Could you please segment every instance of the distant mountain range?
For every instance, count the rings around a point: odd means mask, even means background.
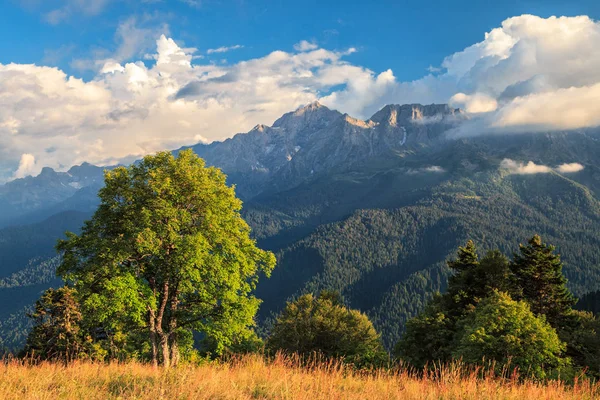
[[[302,293],[327,288],[339,290],[349,304],[368,313],[382,333],[388,348],[399,338],[406,319],[418,312],[434,291],[444,289],[448,272],[444,262],[468,238],[474,239],[482,249],[497,248],[509,253],[534,233],[541,233],[546,241],[557,245],[564,259],[571,289],[578,295],[600,289],[600,129],[528,134],[483,135],[471,138],[449,139],[447,132],[459,129],[469,116],[446,105],[388,105],[364,122],[315,103],[284,115],[271,126],[258,125],[249,132],[224,141],[191,146],[209,164],[222,168],[244,202],[243,212],[261,246],[277,252],[279,263],[271,279],[261,281],[257,293],[264,301],[260,314],[263,329],[268,329],[270,319],[288,300]],[[97,205],[96,191],[102,184],[102,168],[85,164],[62,174],[46,168],[39,176],[16,180],[0,187],[0,243],[0,250],[7,261],[0,264],[0,297],[21,296],[12,308],[0,316],[0,339],[9,348],[21,343],[26,327],[23,308],[53,281],[49,277],[56,265],[52,245],[65,229],[75,230]],[[556,168],[561,165],[577,163],[577,167]],[[28,239],[37,237],[44,231],[44,240]]]
[[[43,168],[40,174],[35,177],[28,176],[24,178],[11,181],[0,187],[0,226],[13,225],[31,222],[37,222],[61,211],[75,210],[88,211],[93,210],[97,203],[97,191],[103,184],[103,174],[104,168],[85,163],[79,166],[74,166],[67,172],[57,172],[50,168]]]

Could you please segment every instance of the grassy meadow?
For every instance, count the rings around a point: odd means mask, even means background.
[[[584,380],[571,385],[555,382],[543,384],[515,379],[503,379],[489,375],[484,377],[480,370],[466,373],[458,366],[440,368],[429,376],[417,377],[401,370],[393,371],[355,372],[336,364],[319,363],[307,368],[299,367],[297,362],[281,357],[269,362],[258,356],[247,356],[233,361],[182,366],[171,370],[156,369],[149,365],[137,363],[110,364],[79,362],[69,364],[49,363],[32,364],[24,361],[7,361],[1,366],[0,379],[0,399],[153,399],[392,399],[529,399],[533,400],[562,399],[582,400],[600,398],[600,385]]]

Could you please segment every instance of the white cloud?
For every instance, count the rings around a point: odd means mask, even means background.
[[[585,168],[582,164],[576,163],[566,163],[559,165],[556,169],[557,171],[561,173],[573,173],[581,171]]]
[[[224,46],[217,48],[213,49],[209,49],[205,52],[208,54],[219,53],[223,53],[238,49],[240,49],[244,47],[243,45],[234,45],[232,46]]]
[[[477,93],[473,95],[469,95],[462,93],[458,93],[450,98],[449,103],[452,107],[460,108],[470,113],[484,113],[494,111],[497,109],[498,105],[497,101],[493,98],[484,94]]]
[[[385,104],[392,103],[443,103],[450,102],[476,115],[472,120],[472,130],[467,126],[457,134],[480,134],[492,131],[544,131],[600,126],[600,46],[600,23],[586,16],[541,18],[529,14],[506,19],[500,26],[485,34],[484,40],[445,58],[441,65],[442,71],[431,69],[429,75],[411,82],[400,82],[395,77],[376,84],[374,79],[364,81],[354,80],[347,90],[334,93],[329,99],[329,105],[365,118]],[[356,98],[366,93],[365,101]]]
[[[49,11],[45,16],[46,21],[52,25],[56,25],[70,18],[75,15],[79,15],[92,16],[100,14],[105,8],[111,0],[65,0],[62,7]]]
[[[35,175],[40,171],[37,167],[35,157],[31,154],[22,154],[19,164],[18,168],[14,174],[14,178],[21,178],[30,175]]]
[[[443,65],[447,70],[444,78],[454,81],[456,91],[464,94],[468,100],[484,98],[489,100],[489,107],[481,107],[477,100],[475,109],[492,109],[496,100],[498,110],[485,118],[485,125],[497,131],[543,131],[561,129],[573,129],[600,125],[600,49],[597,45],[600,41],[600,23],[586,16],[572,17],[551,17],[546,19],[530,15],[524,15],[505,20],[501,26],[486,34],[485,40],[445,59]]]
[[[589,86],[574,87],[541,93],[536,93],[516,98],[500,109],[491,122],[491,126],[496,128],[509,127],[523,131],[542,131],[560,129],[575,129],[600,125],[600,83]]]
[[[406,173],[410,175],[413,175],[425,172],[426,173],[445,173],[446,171],[445,169],[440,166],[433,165],[433,166],[424,167],[415,169],[408,169]]]
[[[500,168],[508,170],[509,173],[514,174],[527,174],[548,173],[554,170],[563,174],[579,172],[585,168],[582,164],[576,163],[565,163],[553,168],[543,165],[536,164],[532,161],[530,161],[526,164],[507,158],[500,163]]]
[[[434,166],[436,165],[432,166],[431,166],[424,168],[424,171],[429,172],[437,173],[441,173],[445,172],[445,169],[439,166]]]
[[[529,174],[547,173],[553,170],[549,166],[535,164],[533,161],[530,161],[526,164],[519,162],[507,158],[501,161],[500,167],[507,170],[511,174],[520,174],[524,175]]]
[[[314,50],[318,48],[318,45],[314,43],[309,42],[305,40],[303,40],[293,46],[296,51],[301,51],[301,52]]]
[[[186,4],[191,7],[196,8],[200,8],[202,3],[200,0],[179,0],[182,2]]]

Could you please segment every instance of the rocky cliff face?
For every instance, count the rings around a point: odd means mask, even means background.
[[[245,198],[251,198],[266,190],[281,190],[313,178],[326,171],[337,169],[342,170],[373,157],[380,157],[391,153],[408,151],[415,146],[435,140],[445,131],[453,127],[465,117],[461,112],[446,105],[388,105],[368,120],[364,121],[328,108],[316,102],[284,115],[271,126],[259,125],[246,134],[239,134],[223,142],[216,142],[209,145],[197,145],[192,148],[210,164],[218,166],[237,184],[239,194]]]

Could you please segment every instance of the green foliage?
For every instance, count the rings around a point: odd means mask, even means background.
[[[463,156],[471,162],[475,151],[494,170],[456,171],[417,179],[402,168],[407,159],[398,160],[384,174],[377,169],[344,171],[332,174],[288,191],[252,199],[246,205],[246,215],[263,247],[278,251],[278,266],[271,279],[260,282],[257,294],[264,302],[259,315],[263,321],[281,310],[286,301],[309,292],[316,293],[323,289],[339,290],[350,306],[366,313],[380,333],[387,349],[391,349],[403,333],[407,320],[420,313],[436,291],[445,292],[450,271],[445,262],[457,248],[471,238],[483,249],[499,249],[503,255],[519,251],[518,242],[538,232],[560,250],[569,289],[578,296],[600,288],[600,205],[595,194],[573,180],[580,175],[539,174],[534,176],[507,175],[497,171],[499,160],[489,159],[487,149],[478,149],[468,144],[457,144]],[[431,160],[432,165],[441,165],[442,159]],[[447,149],[447,157],[457,156]],[[509,287],[497,288],[510,293]],[[594,179],[590,175],[586,185]]]
[[[250,229],[240,216],[241,202],[235,196],[234,189],[226,185],[224,173],[215,168],[206,168],[204,162],[189,151],[182,151],[177,158],[167,151],[146,157],[138,164],[117,168],[105,173],[105,186],[99,193],[101,204],[91,220],[86,222],[80,235],[71,234],[57,246],[65,254],[58,270],[59,274],[78,288],[86,319],[123,344],[137,343],[145,336],[149,354],[137,345],[137,354],[150,356],[155,363],[162,362],[166,367],[179,361],[181,351],[186,352],[191,345],[191,331],[199,331],[214,344],[215,352],[220,353],[253,324],[259,301],[251,293],[257,283],[259,272],[269,274],[275,263],[274,254],[258,249],[250,236]]]
[[[495,291],[490,295],[479,302],[472,313],[469,313],[461,323],[461,329],[456,338],[456,346],[452,352],[453,357],[471,364],[476,364],[492,361],[496,362],[499,371],[507,365],[518,368],[521,374],[538,378],[547,378],[549,371],[559,371],[569,365],[570,361],[561,355],[567,347],[559,338],[556,332],[546,321],[544,316],[535,316],[526,302],[512,300],[508,294]]]
[[[286,307],[277,319],[267,343],[269,349],[273,351],[282,351],[290,353],[296,353],[304,357],[309,357],[316,354],[329,358],[343,357],[345,361],[360,366],[366,366],[381,363],[386,359],[380,337],[366,315],[356,310],[351,310],[343,305],[339,296],[331,292],[324,292],[316,297],[311,294],[300,296],[297,300],[288,303]]]

